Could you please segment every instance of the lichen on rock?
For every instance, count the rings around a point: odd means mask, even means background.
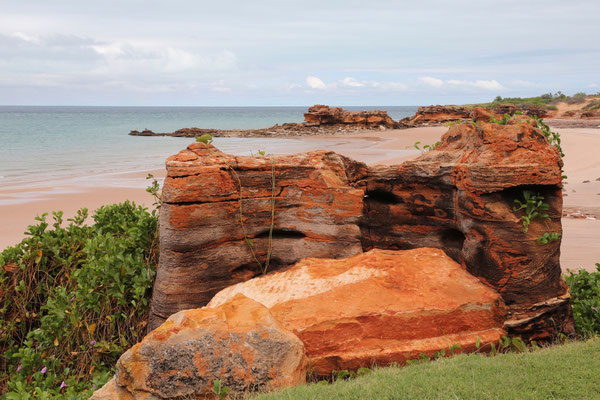
[[[281,325],[264,306],[242,295],[237,295],[215,308],[206,308],[182,311],[171,316],[167,321],[122,355],[117,363],[115,378],[95,394],[92,399],[116,399],[179,398],[183,396],[211,396],[214,381],[218,379],[234,393],[243,393],[260,390],[272,390],[304,383],[308,364],[303,343],[292,333]]]

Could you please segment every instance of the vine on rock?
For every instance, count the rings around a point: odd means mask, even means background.
[[[254,243],[247,231],[244,222],[243,199],[243,186],[240,178],[236,170],[225,160],[223,160],[228,169],[232,174],[238,185],[239,189],[239,221],[245,243],[246,243],[254,261],[256,262],[260,270],[263,275],[267,273],[270,265],[273,247],[273,241],[272,239],[275,221],[276,184],[275,169],[273,158],[269,155],[269,159],[271,167],[271,218],[269,230],[267,254],[264,262],[261,262],[258,257],[256,252]],[[197,142],[212,144],[213,140],[212,136],[208,134],[203,135],[195,138]],[[265,151],[258,150],[258,154],[265,157]]]

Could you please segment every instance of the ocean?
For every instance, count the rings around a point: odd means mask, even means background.
[[[188,138],[158,137],[136,137],[127,135],[132,130],[150,129],[156,132],[168,132],[188,127],[227,129],[249,129],[266,127],[287,122],[301,122],[308,107],[90,107],[68,106],[0,106],[0,188],[30,188],[72,183],[78,185],[130,185],[127,181],[114,178],[126,173],[162,169],[166,158],[185,148],[194,139]],[[322,142],[306,140],[261,138],[215,138],[214,144],[224,152],[242,155],[249,155],[260,150],[273,154],[285,154],[313,150],[322,146]],[[397,120],[414,114],[418,107],[381,107],[344,107],[351,110],[385,109],[392,118]]]

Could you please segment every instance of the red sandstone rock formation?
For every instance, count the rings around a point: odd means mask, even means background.
[[[462,106],[439,106],[441,105],[420,107],[414,116],[405,118],[399,121],[398,126],[409,127],[428,125],[440,125],[449,122],[455,122],[461,120],[470,120],[480,122],[490,122],[490,117],[499,118],[505,114],[514,115],[518,110],[525,115],[530,116],[546,117],[549,113],[544,108],[530,105],[522,105],[518,106],[510,104],[497,105],[491,110],[480,107],[469,108]]]
[[[273,252],[269,270],[291,265],[304,257],[348,257],[362,252],[359,220],[362,216],[364,190],[353,186],[356,180],[353,169],[362,169],[361,177],[367,172],[365,167],[332,152],[317,152],[280,157],[237,157],[225,154],[210,145],[196,143],[167,160],[168,173],[164,185],[160,221],[161,265],[158,269],[153,296],[151,329],[175,311],[203,306],[222,288],[250,279],[260,273],[260,269],[254,260],[249,243],[245,238],[244,229],[258,258],[265,261],[268,248],[271,214],[272,178],[275,177],[275,228],[273,232]],[[242,199],[244,228],[240,225],[240,183]]]
[[[497,120],[503,117],[497,114],[490,110],[482,107],[475,107],[469,111],[469,117],[472,121],[477,122],[489,122],[493,120],[493,119]]]
[[[543,107],[532,105],[523,104],[523,105],[506,104],[502,104],[494,107],[492,109],[495,113],[503,115],[505,114],[514,115],[518,111],[522,112],[524,115],[531,116],[536,116],[542,118],[548,116],[550,112]]]
[[[460,120],[465,120],[470,118],[470,111],[467,107],[455,106],[443,106],[437,105],[435,106],[431,106],[419,107],[414,116],[405,118],[399,121],[402,126],[409,127],[427,125],[439,125],[448,122],[452,122]]]
[[[419,354],[424,353],[431,357],[440,350],[459,344],[464,352],[475,351],[478,338],[483,345],[498,341],[506,332],[502,329],[505,319],[504,303],[498,293],[483,284],[438,249],[426,249],[404,250],[406,251],[374,250],[349,258],[337,260],[312,258],[303,260],[287,270],[258,278],[224,289],[211,300],[208,307],[219,306],[242,294],[268,307],[274,317],[301,339],[305,346],[313,374],[330,377],[333,370],[354,370],[375,365],[404,364],[406,360],[419,358]]]
[[[323,151],[279,157],[236,157],[224,154],[209,145],[198,143],[168,159],[161,214],[161,255],[153,296],[150,328],[155,327],[173,312],[203,306],[221,289],[259,275],[260,270],[253,258],[251,247],[259,261],[264,262],[268,249],[273,193],[275,200],[271,271],[292,264],[305,257],[338,258],[352,256],[372,248],[391,249],[440,248],[470,272],[502,295],[509,313],[506,325],[510,333],[526,337],[547,338],[558,330],[573,331],[567,288],[562,279],[559,261],[560,241],[539,245],[535,239],[543,232],[561,232],[561,160],[555,148],[549,145],[541,132],[530,124],[515,119],[508,125],[482,123],[457,125],[450,128],[438,147],[415,160],[397,166],[372,168],[334,153]],[[522,199],[523,190],[531,190],[544,196],[550,220],[534,220],[526,234],[520,220],[522,212],[513,211],[514,199]],[[242,188],[243,230],[240,221],[240,183]],[[275,191],[271,189],[274,175]]]
[[[182,311],[171,316],[166,322],[121,356],[117,364],[116,376],[90,398],[100,400],[163,398],[212,398],[213,383],[217,378],[235,394],[259,390],[273,390],[305,383],[308,362],[302,342],[292,333],[281,325],[264,306],[242,295],[236,295],[216,307]]]
[[[315,105],[309,108],[308,112],[304,114],[306,126],[339,125],[339,124],[352,125],[361,125],[367,127],[380,126],[384,126],[388,128],[393,128],[397,127],[397,123],[392,120],[388,115],[386,111],[375,110],[365,111],[348,111],[341,108],[334,108],[324,105]]]

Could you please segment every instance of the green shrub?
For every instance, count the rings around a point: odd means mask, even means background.
[[[589,272],[585,270],[580,270],[575,273],[571,271],[564,277],[570,288],[571,300],[572,307],[576,326],[579,333],[585,336],[591,336],[595,334],[600,334],[600,263],[596,263],[597,272]]]
[[[127,202],[98,208],[93,217],[95,224],[86,227],[87,210],[83,209],[63,227],[62,212],[53,212],[53,229],[49,229],[45,214],[37,219],[38,223],[29,227],[26,238],[16,246],[5,249],[0,256],[0,393],[6,393],[6,398],[88,398],[95,386],[99,387],[109,379],[114,365],[120,354],[144,336],[148,310],[148,300],[155,272],[158,222],[156,214],[132,203]]]
[[[592,112],[600,111],[600,100],[595,100],[583,107],[583,110],[587,111]]]

